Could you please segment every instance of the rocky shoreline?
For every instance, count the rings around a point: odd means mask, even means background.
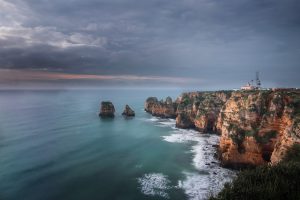
[[[272,91],[268,90],[238,91],[195,92],[183,93],[174,101],[169,97],[164,101],[160,101],[155,97],[149,97],[145,103],[145,111],[155,116],[165,118],[172,118],[176,119],[176,128],[195,129],[201,132],[217,133],[221,135],[218,149],[221,162],[223,166],[236,168],[243,166],[255,166],[270,163],[278,163],[283,157],[288,149],[295,143],[300,143],[300,90],[290,90],[280,90]]]

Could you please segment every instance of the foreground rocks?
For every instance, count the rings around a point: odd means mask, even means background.
[[[135,116],[135,112],[128,106],[130,105],[126,105],[124,110],[122,114],[124,116],[131,117]]]
[[[145,110],[155,116],[167,118],[176,118],[176,126],[179,128],[194,128],[202,132],[214,132],[221,135],[219,149],[221,162],[224,166],[237,167],[247,165],[261,165],[269,162],[276,163],[280,161],[289,147],[296,143],[300,143],[300,90],[288,90],[262,91],[229,91],[207,92],[196,92],[184,93],[173,102],[169,98],[164,101],[159,101],[154,97],[148,98],[145,103]]]
[[[112,118],[114,117],[115,109],[113,104],[111,103],[113,102],[107,101],[103,101],[102,100],[101,105],[99,116],[103,118]]]

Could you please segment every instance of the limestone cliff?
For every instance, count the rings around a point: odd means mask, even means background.
[[[275,163],[281,160],[288,148],[295,143],[300,143],[300,90],[294,90],[260,91],[255,90],[251,91],[238,91],[200,92],[183,93],[171,106],[167,106],[167,102],[160,102],[155,98],[149,98],[145,104],[145,110],[156,116],[169,117],[172,112],[172,117],[176,116],[176,126],[180,128],[194,128],[203,132],[215,132],[221,134],[219,148],[221,162],[226,166],[236,167],[246,165],[259,165],[270,162]]]
[[[176,109],[177,103],[173,103],[171,97],[167,97],[165,101],[164,100],[158,101],[156,97],[150,97],[146,100],[145,105],[145,111],[149,112],[150,113],[154,116],[156,116],[164,118],[175,118],[176,116]]]

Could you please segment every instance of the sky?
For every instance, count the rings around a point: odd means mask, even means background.
[[[225,89],[238,88],[255,78],[255,72],[259,71],[263,87],[300,87],[300,0],[134,0],[9,0],[0,0],[0,87],[4,88],[37,87],[46,88],[57,87],[170,87],[193,88],[200,90]]]

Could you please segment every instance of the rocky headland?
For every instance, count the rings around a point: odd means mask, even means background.
[[[115,109],[113,104],[111,103],[113,102],[107,101],[103,101],[102,100],[101,105],[99,116],[103,118],[112,118],[114,117]]]
[[[172,99],[171,97],[167,97],[165,101],[163,100],[157,101],[159,100],[155,97],[149,97],[146,101],[144,107],[145,107],[145,111],[152,114],[154,116],[155,116],[163,118],[176,118],[177,114],[176,113],[177,107],[177,103],[172,101]]]
[[[284,157],[287,150],[295,143],[300,143],[300,90],[290,89],[288,90],[275,90],[227,91],[205,92],[194,92],[184,93],[177,98],[174,103],[169,97],[164,101],[159,101],[154,97],[149,97],[145,103],[145,110],[155,116],[166,118],[176,118],[176,126],[179,128],[191,128],[199,130],[201,132],[208,132],[220,134],[219,153],[220,158],[223,165],[229,167],[254,166],[270,163],[277,163]]]

